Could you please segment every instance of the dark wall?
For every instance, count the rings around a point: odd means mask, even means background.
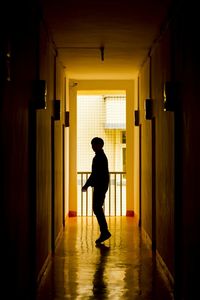
[[[185,300],[194,299],[198,289],[199,282],[198,279],[199,264],[200,242],[199,227],[200,229],[200,203],[199,199],[200,167],[200,148],[199,115],[200,108],[199,93],[200,80],[199,71],[199,59],[200,47],[196,40],[199,33],[199,18],[197,4],[192,2],[189,6],[183,3],[178,15],[173,24],[174,62],[174,76],[175,80],[178,84],[178,95],[176,103],[176,134],[177,144],[176,142],[177,154],[176,158],[177,164],[177,180],[176,191],[177,195],[176,202],[176,242],[177,252],[176,257],[177,269],[176,276],[178,288],[178,297]]]
[[[40,23],[39,48],[39,71],[38,78],[46,81],[47,95],[47,105],[46,109],[37,109],[36,112],[36,164],[36,229],[37,251],[37,267],[36,271],[38,276],[42,270],[46,259],[50,257],[52,249],[52,215],[53,197],[52,193],[53,179],[52,156],[53,154],[51,126],[53,114],[54,82],[54,63],[55,51],[53,51],[51,43],[48,38],[46,30],[42,22]]]
[[[44,24],[37,6],[33,0],[25,3],[17,2],[15,6],[5,8],[5,14],[0,23],[2,35],[0,45],[0,65],[1,69],[0,82],[0,138],[1,142],[0,157],[1,180],[0,184],[1,212],[1,243],[2,271],[1,291],[8,299],[34,299],[37,282],[41,275],[56,245],[63,223],[63,196],[62,173],[63,157],[62,134],[57,134],[57,131],[62,132],[63,120],[63,113],[60,121],[54,121],[54,98],[60,97],[62,111],[64,94],[64,70],[61,64],[57,62],[55,50],[53,46],[47,29]],[[47,109],[37,109],[38,98],[35,93],[34,82],[39,80],[45,80],[47,84]],[[3,20],[7,20],[6,24]]]
[[[165,83],[172,80],[171,63],[171,33],[169,29],[163,34],[161,41],[154,50],[151,56],[151,65],[152,63],[151,75],[152,91],[153,107],[155,119],[155,180],[156,202],[155,214],[156,220],[156,248],[173,276],[174,276],[174,169],[174,112],[168,111],[164,111],[164,87]]]
[[[59,237],[62,231],[63,223],[63,132],[62,134],[64,118],[63,120],[64,80],[64,69],[57,56],[57,52],[48,34],[48,28],[45,27],[45,23],[41,22],[40,26],[39,53],[40,62],[39,65],[39,79],[45,80],[47,89],[47,105],[46,109],[38,109],[36,112],[36,229],[37,251],[37,269],[36,269],[38,281],[40,281],[42,275],[51,257],[52,252],[54,252]],[[56,120],[55,109],[54,103],[56,101],[60,100],[60,119]]]
[[[145,119],[145,112],[144,108],[145,104],[145,100],[150,98],[150,60],[148,59],[140,73],[139,82],[139,107],[140,113],[141,135],[141,186],[143,187],[141,193],[141,224],[142,226],[152,240],[152,179],[153,181],[152,174],[152,122]]]
[[[142,197],[141,201],[142,211],[142,226],[152,241],[153,245],[159,255],[167,268],[170,277],[174,276],[174,112],[164,112],[164,108],[163,95],[165,82],[170,81],[172,77],[171,70],[171,32],[168,28],[160,37],[158,42],[152,48],[148,58],[141,69],[139,78],[140,86],[139,98],[140,104],[140,119],[142,135],[141,136],[141,175]],[[151,98],[152,108],[152,113],[150,121],[146,119],[145,100]]]
[[[199,232],[200,224],[200,212],[199,189],[200,175],[199,171],[200,165],[200,149],[199,114],[200,109],[199,92],[200,81],[199,70],[199,57],[200,49],[197,39],[199,29],[197,10],[197,5],[191,2],[189,6],[182,2],[173,9],[169,19],[159,37],[152,47],[149,57],[142,67],[139,78],[140,84],[140,107],[141,111],[148,84],[144,79],[148,70],[147,65],[150,59],[150,87],[153,104],[153,114],[155,129],[155,196],[156,204],[154,213],[147,203],[147,212],[142,214],[142,225],[151,238],[151,224],[147,221],[148,211],[156,228],[156,249],[175,281],[175,297],[179,300],[188,300],[195,299],[198,289],[198,279],[200,244]],[[148,157],[147,150],[142,149],[142,164],[146,166],[142,168],[142,205],[146,205],[147,199],[145,189],[150,190],[151,182],[145,179],[145,167],[151,175],[151,164],[146,163]],[[171,82],[172,111],[164,111],[164,82]],[[142,138],[142,148],[151,146],[147,132]],[[146,131],[143,118],[141,123],[142,131]]]
[[[21,12],[23,12],[19,2],[16,8],[13,3],[12,10],[8,8],[3,10],[5,23],[1,23],[1,31],[3,34],[1,37],[1,59],[0,106],[0,135],[1,147],[0,151],[1,167],[0,165],[1,173],[1,237],[2,258],[1,269],[2,275],[1,290],[2,294],[6,294],[9,299],[27,299],[27,293],[31,296],[34,288],[33,279],[35,275],[34,270],[34,254],[35,240],[33,236],[33,219],[30,187],[31,185],[31,175],[30,152],[31,144],[30,138],[31,127],[30,122],[31,118],[30,110],[32,98],[32,82],[36,75],[37,56],[36,52],[37,36],[37,31],[34,1],[30,1],[24,8],[27,14]],[[6,56],[9,52],[10,57]],[[9,12],[8,16],[5,12]]]
[[[55,212],[54,210],[55,216],[55,246],[61,232],[62,227],[64,224],[65,215],[64,217],[64,194],[63,189],[64,181],[63,183],[64,177],[64,169],[63,165],[64,155],[64,151],[63,147],[64,143],[63,137],[64,135],[63,130],[64,132],[64,113],[65,107],[64,103],[65,95],[66,91],[64,89],[65,85],[64,80],[64,71],[63,66],[58,57],[57,56],[56,63],[56,99],[60,101],[60,119],[54,122],[54,136],[55,134],[54,143],[54,158],[55,156],[54,165],[54,174],[55,172],[54,181],[55,190],[54,192],[55,198]]]

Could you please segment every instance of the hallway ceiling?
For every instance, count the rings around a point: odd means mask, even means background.
[[[68,0],[41,0],[45,22],[58,50],[58,54],[61,61],[66,68],[69,78],[78,79],[131,79],[135,77],[153,42],[159,35],[160,29],[167,16],[169,9],[171,0],[142,0],[138,1],[130,0]],[[100,47],[104,47],[104,59],[102,62]]]

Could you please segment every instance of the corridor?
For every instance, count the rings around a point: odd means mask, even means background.
[[[51,264],[46,271],[42,279],[38,292],[37,300],[92,299],[111,299],[116,300],[121,299],[144,300],[173,300],[173,293],[155,261],[155,257],[152,254],[151,249],[147,247],[143,240],[137,220],[132,217],[113,217],[107,218],[112,237],[108,240],[99,246],[95,246],[95,240],[99,235],[97,223],[95,217],[79,217],[75,218],[68,218],[66,224],[62,237],[57,248]]]

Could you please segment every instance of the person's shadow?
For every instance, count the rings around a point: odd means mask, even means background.
[[[110,247],[107,246],[103,244],[99,244],[95,246],[97,247],[95,248],[99,248],[100,252],[100,257],[99,261],[96,266],[96,271],[93,278],[93,294],[95,299],[107,299],[108,297],[107,283],[105,279],[104,278],[104,273],[108,256],[110,248]]]

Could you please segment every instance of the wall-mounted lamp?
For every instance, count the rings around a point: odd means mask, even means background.
[[[101,48],[100,46],[101,57],[101,61],[104,61],[104,46],[102,46]]]
[[[65,111],[65,127],[69,127],[69,111]]]
[[[175,101],[177,100],[178,94],[178,86],[176,82],[165,82],[163,92],[163,101],[164,111],[174,111],[175,109]]]
[[[147,120],[151,120],[152,118],[152,99],[146,99],[144,104],[145,106],[145,119]]]
[[[139,110],[135,110],[134,113],[134,124],[135,126],[139,126]]]
[[[76,82],[74,82],[70,84],[70,88],[73,88],[77,86],[79,84]]]
[[[38,109],[46,109],[47,107],[47,90],[46,81],[44,80],[36,80],[34,81],[33,82],[33,100],[35,104],[35,108]]]
[[[61,116],[60,107],[60,100],[54,100],[54,120],[60,120],[60,114]]]

